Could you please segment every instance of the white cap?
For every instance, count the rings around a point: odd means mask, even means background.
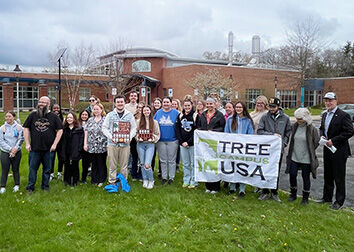
[[[324,99],[337,99],[336,94],[333,92],[327,92],[324,97]]]

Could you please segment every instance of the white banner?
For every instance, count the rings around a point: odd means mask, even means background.
[[[281,152],[281,138],[273,135],[251,135],[227,133],[195,130],[194,135],[194,158],[195,180],[201,182],[215,182],[221,180],[236,183],[243,183],[262,188],[266,188],[275,189],[277,185],[278,169]]]

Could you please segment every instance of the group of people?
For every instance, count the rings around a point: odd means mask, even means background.
[[[95,95],[89,99],[90,106],[80,113],[78,117],[72,110],[63,118],[59,105],[55,104],[50,109],[50,99],[44,96],[39,99],[37,110],[31,113],[22,126],[17,123],[15,114],[10,111],[5,114],[5,123],[0,129],[3,133],[0,139],[2,173],[0,193],[5,193],[8,174],[11,165],[15,182],[13,192],[19,191],[20,182],[19,167],[21,159],[21,147],[24,140],[29,154],[29,172],[27,192],[32,193],[35,189],[38,169],[41,163],[43,167],[41,190],[49,190],[49,181],[54,178],[55,155],[59,158],[57,178],[61,178],[64,165],[64,183],[73,187],[80,181],[79,161],[82,160],[81,182],[85,184],[91,169],[91,183],[101,187],[108,181],[108,185],[116,183],[118,162],[121,174],[127,179],[130,172],[133,181],[142,180],[144,188],[150,189],[154,188],[154,175],[156,152],[158,153],[158,174],[162,184],[174,184],[175,175],[181,159],[183,170],[183,188],[194,188],[199,184],[195,181],[194,166],[194,133],[195,129],[238,134],[276,135],[281,138],[282,146],[278,170],[280,171],[283,155],[288,144],[289,148],[286,160],[286,172],[290,178],[290,192],[289,201],[297,200],[297,174],[301,169],[303,181],[302,204],[308,204],[311,183],[310,174],[316,179],[316,171],[319,164],[315,151],[319,144],[321,137],[324,144],[324,187],[323,198],[319,203],[332,203],[334,184],[336,188],[336,201],[330,206],[336,210],[342,207],[345,197],[345,172],[346,160],[350,153],[348,140],[354,133],[350,117],[337,107],[337,98],[334,92],[327,93],[324,98],[327,111],[322,118],[320,132],[313,126],[311,112],[306,108],[300,108],[295,111],[296,122],[291,126],[289,117],[281,110],[281,101],[276,96],[269,99],[262,95],[257,97],[255,110],[249,113],[246,105],[243,101],[229,102],[222,105],[217,94],[212,94],[204,101],[199,101],[194,105],[191,95],[186,95],[182,101],[168,97],[154,99],[151,106],[142,102],[138,103],[138,94],[133,90],[129,95],[129,104],[125,100],[125,96],[119,95],[114,98],[114,110],[106,114],[103,106]],[[260,193],[259,200],[273,199],[279,203],[278,189],[255,188]],[[224,183],[230,194],[234,194],[238,188],[240,197],[246,197],[246,184]],[[220,191],[222,181],[205,183],[206,193],[214,194]],[[333,146],[337,149],[334,153],[329,149]],[[106,164],[108,156],[108,169]]]

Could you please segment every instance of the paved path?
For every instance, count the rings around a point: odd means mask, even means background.
[[[354,136],[349,140],[352,156],[348,158],[347,162],[346,171],[346,200],[344,206],[350,207],[354,208]],[[323,186],[324,182],[323,173],[323,147],[317,147],[316,153],[318,157],[319,161],[319,167],[317,171],[317,179],[312,179],[311,175],[311,190],[310,197],[313,198],[318,199],[322,197]],[[286,164],[285,161],[287,153],[286,153],[283,159],[279,183],[279,188],[289,192],[289,175],[285,173]],[[299,173],[298,178],[298,194],[301,194],[302,190],[302,180],[301,173]],[[320,117],[314,119],[314,125],[318,128],[320,124]],[[291,120],[293,122],[296,120],[292,117]]]

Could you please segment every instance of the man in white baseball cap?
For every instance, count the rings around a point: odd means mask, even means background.
[[[335,146],[336,150],[333,154],[329,148],[325,146],[323,150],[324,170],[324,181],[323,198],[316,202],[321,203],[330,203],[333,210],[338,210],[343,206],[345,198],[345,183],[346,163],[347,159],[351,154],[350,147],[348,141],[354,134],[353,126],[349,115],[337,107],[337,95],[333,92],[327,92],[324,97],[324,102],[327,110],[323,115],[321,122],[320,131],[321,138],[328,140],[326,144],[329,147]],[[332,204],[334,185],[336,186],[335,202]]]

